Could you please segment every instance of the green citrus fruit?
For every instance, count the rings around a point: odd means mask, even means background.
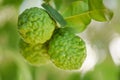
[[[31,64],[38,66],[43,64],[47,64],[45,63],[49,62],[48,50],[47,43],[43,45],[43,44],[32,45],[25,42],[21,39],[19,43],[20,54],[25,58],[25,60]]]
[[[70,29],[68,28],[62,28],[57,30],[56,30],[53,36],[50,41],[49,46],[48,55],[49,53],[52,62],[58,67],[62,69],[68,70],[72,70],[79,69],[81,66],[86,57],[86,47],[84,41],[79,37],[72,33]]]
[[[41,43],[42,44],[44,43],[51,38],[52,35],[56,25],[55,24],[55,23],[51,17],[50,17],[46,11],[40,8],[34,7],[33,8],[27,9],[19,16],[18,21],[18,30],[20,34],[20,35],[25,42],[32,44],[34,43],[35,44]]]

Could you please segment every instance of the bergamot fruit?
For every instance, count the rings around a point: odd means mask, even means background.
[[[20,34],[20,35],[25,42],[32,44],[34,43],[35,44],[41,43],[42,44],[46,42],[46,41],[50,39],[53,33],[55,28],[55,24],[54,20],[50,17],[46,11],[40,8],[34,7],[33,8],[27,9],[20,15],[19,14],[18,23],[18,30]]]
[[[25,42],[21,39],[19,43],[19,46],[20,54],[24,57],[26,61],[33,65],[37,66],[48,63],[49,62],[48,49],[47,43],[46,42],[43,46],[43,44],[31,45]]]
[[[65,70],[72,70],[79,69],[81,66],[86,57],[86,49],[84,41],[79,37],[72,33],[70,29],[66,28],[63,28],[56,30],[53,36],[50,41],[49,46],[48,55],[49,53],[52,62],[58,67]]]

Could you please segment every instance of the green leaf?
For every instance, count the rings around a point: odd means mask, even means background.
[[[86,28],[91,21],[91,19],[87,12],[86,13],[73,16],[66,18],[65,19],[67,22],[67,27],[70,27],[74,29],[74,31],[78,33],[79,32],[81,32],[86,29]]]
[[[88,4],[84,3],[86,2],[80,1],[75,1],[77,2],[73,2],[68,8],[69,9],[67,9],[61,14],[65,17],[67,17],[76,15],[81,14],[88,11],[89,9],[88,8]]]
[[[89,13],[92,19],[94,19],[94,20],[103,22],[104,21],[108,21],[112,19],[113,15],[112,11],[108,10],[110,9],[105,8],[104,3],[103,5],[103,0],[88,0],[89,5],[89,9],[90,13]]]
[[[93,19],[97,21],[103,22],[104,21],[108,21],[112,19],[113,15],[112,11],[111,11],[104,6],[103,1],[104,0],[54,0],[54,2],[56,5],[56,7],[59,6],[57,9],[63,16],[67,22],[67,27],[70,27],[74,29],[76,33],[77,32],[81,32],[86,29],[86,28],[90,23],[92,18]]]
[[[54,0],[54,3],[57,10],[59,10],[61,7],[63,3],[63,0]]]
[[[61,14],[56,11],[58,10],[56,10],[49,5],[49,4],[44,3],[42,4],[43,8],[47,9],[46,10],[52,18],[56,21],[63,27],[66,25],[66,21],[64,19],[61,15]]]
[[[73,2],[76,1],[80,1],[78,0],[53,0],[55,5],[56,9],[61,12]]]
[[[2,6],[11,5],[15,6],[16,7],[17,7],[24,1],[22,0],[3,0],[2,2]],[[2,0],[0,0],[0,1],[1,1]]]
[[[88,4],[86,2],[82,1],[76,1],[72,3],[62,14],[65,18],[65,19],[67,22],[67,27],[70,27],[74,29],[76,33],[77,32],[82,32],[87,26],[91,21],[91,19],[89,15],[89,14],[88,10],[89,12]]]

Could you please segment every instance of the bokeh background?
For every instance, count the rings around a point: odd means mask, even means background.
[[[18,43],[19,39],[19,35],[17,31],[17,22],[18,16],[25,8],[33,6],[39,6],[40,4],[40,0],[33,0],[35,1],[29,0],[0,0],[0,80],[120,80],[120,8],[120,0],[104,0],[104,2],[105,6],[112,10],[114,14],[114,16],[112,20],[108,22],[101,23],[101,22],[92,21],[92,22],[85,31],[79,34],[85,41],[87,46],[87,57],[85,61],[80,69],[76,71],[67,71],[61,70],[57,68],[52,64],[43,65],[39,67],[35,67],[30,65],[24,61],[24,60],[19,53]]]

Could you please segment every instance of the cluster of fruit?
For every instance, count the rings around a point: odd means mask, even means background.
[[[86,47],[84,41],[79,37],[74,34],[75,33],[71,31],[73,30],[67,27],[57,27],[56,21],[52,18],[46,10],[40,8],[34,7],[33,8],[27,9],[21,14],[19,15],[18,22],[18,31],[21,37],[20,42],[19,41],[20,54],[24,57],[26,61],[33,65],[37,66],[51,62],[57,66],[58,67],[65,70],[72,70],[79,69],[81,66],[86,57]]]

